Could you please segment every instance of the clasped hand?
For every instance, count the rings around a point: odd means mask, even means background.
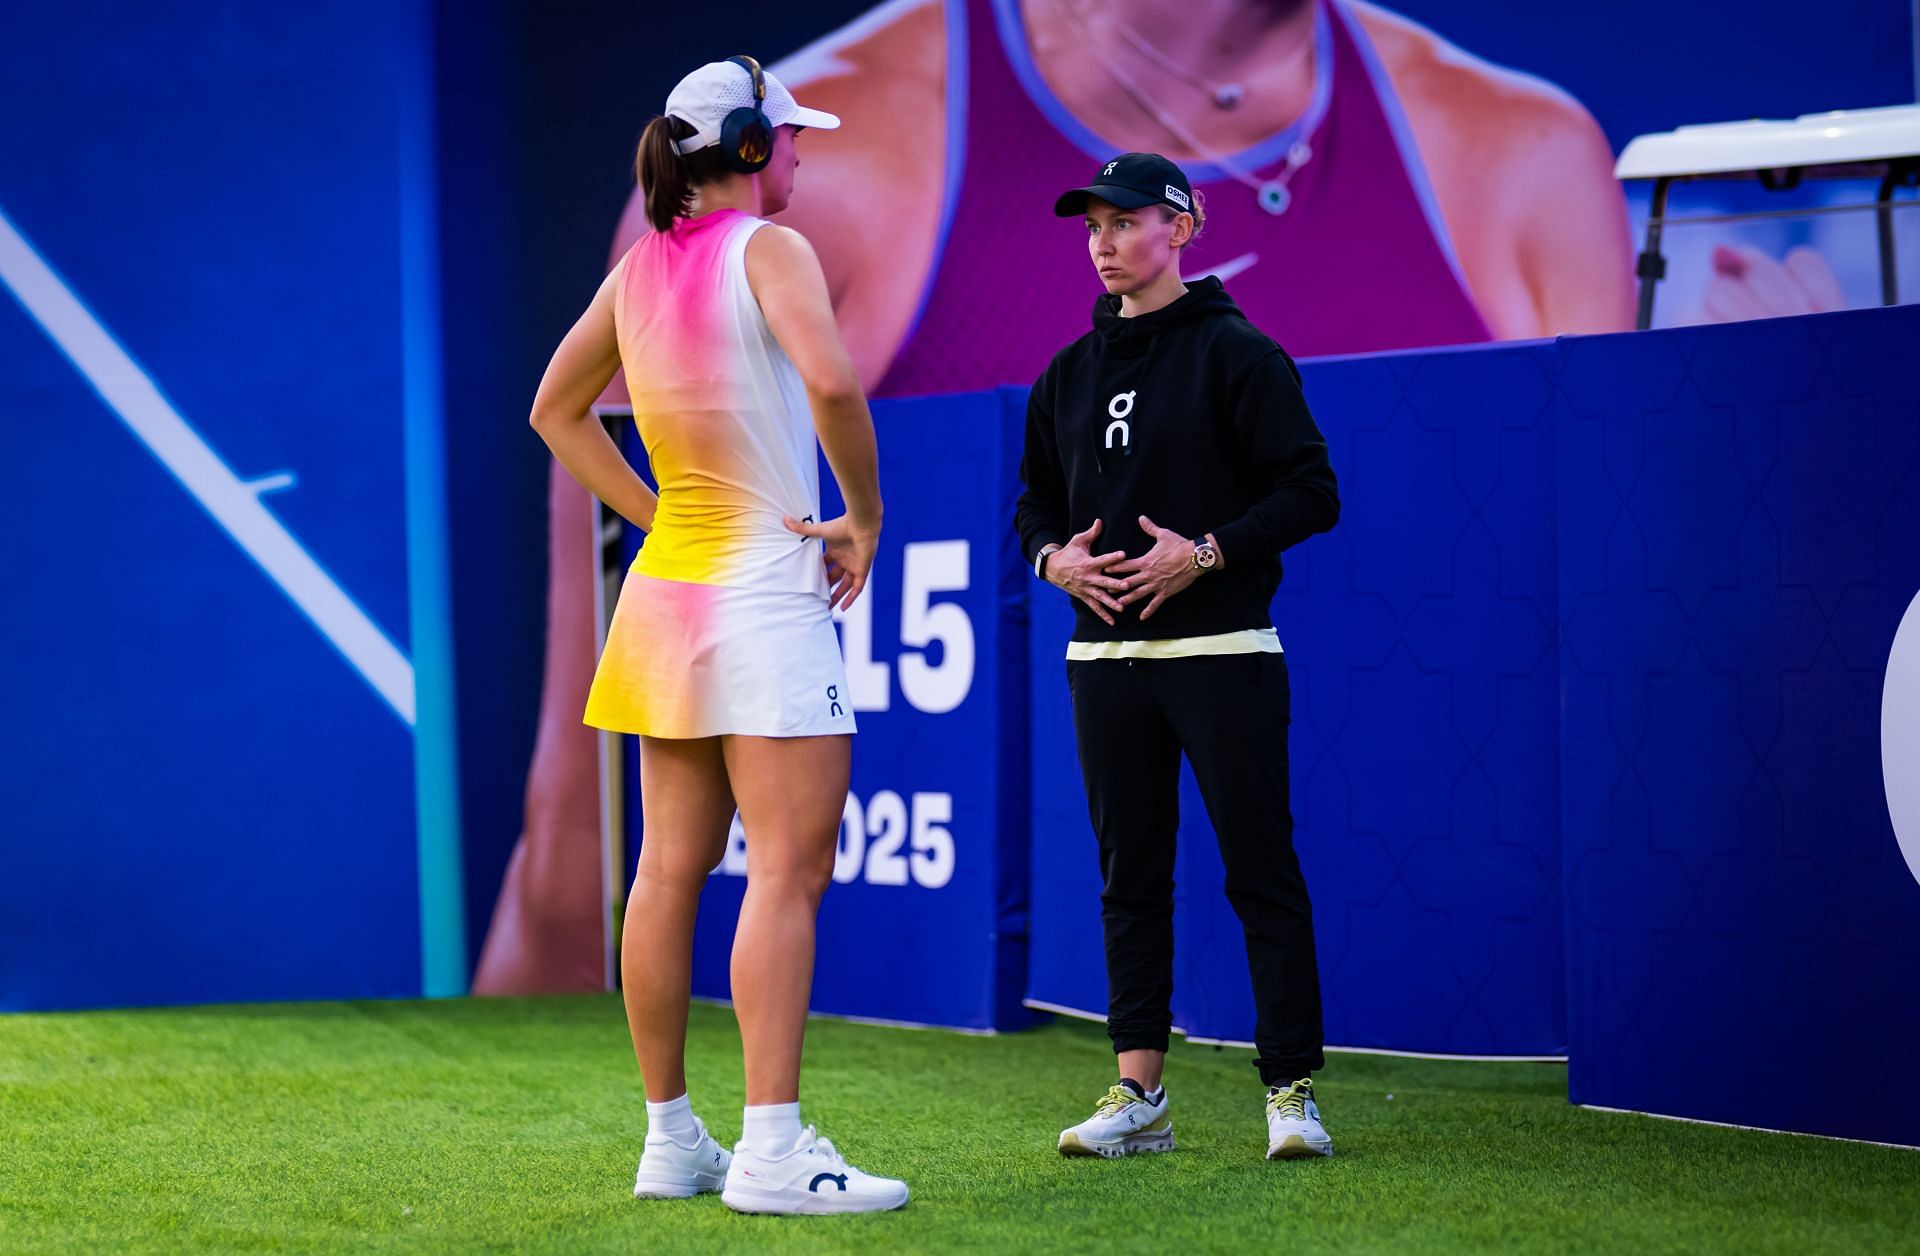
[[[1110,626],[1127,607],[1147,601],[1139,616],[1145,622],[1165,601],[1188,587],[1199,574],[1192,564],[1193,543],[1173,530],[1160,528],[1143,515],[1138,523],[1155,544],[1145,555],[1129,560],[1121,550],[1095,555],[1091,550],[1103,527],[1099,519],[1047,559],[1046,579],[1073,595]]]

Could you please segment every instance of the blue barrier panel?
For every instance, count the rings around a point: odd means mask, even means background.
[[[1309,398],[1327,434],[1344,500],[1341,526],[1292,550],[1273,611],[1288,657],[1293,690],[1292,753],[1296,842],[1312,893],[1329,1043],[1461,1054],[1561,1054],[1565,1046],[1557,820],[1551,344],[1310,362],[1302,369]],[[1197,1037],[1250,1040],[1254,1015],[1240,928],[1224,897],[1224,870],[1192,780],[1183,800],[1179,876],[1189,927],[1177,933],[1176,1016]]]
[[[1920,588],[1920,393],[1911,366],[1920,313],[1913,307],[1564,343],[1560,534],[1565,693],[1563,758],[1571,1097],[1578,1102],[1750,1125],[1920,1144],[1920,886],[1902,861],[1883,792],[1880,735],[1884,683],[1896,627]],[[1884,694],[1885,702],[1920,706],[1920,693]],[[1887,765],[1888,774],[1920,774],[1920,762]]]
[[[843,821],[834,881],[821,910],[812,1007],[821,1012],[973,1029],[1014,1028],[1030,1019],[1019,1004],[1025,974],[1026,854],[1025,591],[1015,542],[1006,527],[1017,491],[1018,417],[1001,394],[983,394],[875,404],[887,525],[869,589],[842,624],[851,702],[857,715],[852,792]],[[700,996],[726,998],[731,941],[745,882],[745,842],[737,824],[728,851],[704,893],[695,944],[693,985]],[[637,850],[639,807],[628,808]]]
[[[1341,484],[1343,524],[1285,555],[1286,576],[1274,608],[1294,688],[1291,739],[1297,845],[1312,893],[1330,1043],[1471,1054],[1556,1054],[1564,1049],[1557,825],[1550,417],[1552,345],[1316,361],[1302,366],[1308,398],[1327,434]],[[1038,588],[1031,646],[1034,744],[1034,939],[1029,997],[1038,1004],[1104,1013],[1096,862],[1075,758],[1060,654],[1071,627],[1062,595]],[[1197,1038],[1250,1040],[1253,1012],[1241,929],[1226,900],[1218,849],[1191,774],[1184,772],[1176,886],[1175,1024]]]
[[[348,4],[292,8],[229,6],[214,20],[187,20],[173,7],[118,6],[108,71],[100,31],[59,6],[13,6],[0,47],[0,107],[38,124],[0,126],[0,411],[8,415],[4,735],[0,739],[0,1009],[421,994],[422,962],[416,843],[414,633],[409,601],[405,434],[408,327],[434,297],[402,286],[410,259],[401,230],[431,152],[423,130],[401,142],[394,114],[432,58],[417,5]]]

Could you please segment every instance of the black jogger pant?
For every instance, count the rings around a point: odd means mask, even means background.
[[[1174,866],[1181,753],[1191,763],[1223,856],[1227,896],[1244,929],[1256,1009],[1256,1065],[1268,1085],[1284,1085],[1323,1066],[1322,1012],[1309,897],[1292,844],[1287,741],[1290,693],[1284,656],[1272,652],[1169,659],[1105,659],[1067,663],[1077,741],[1103,873],[1102,909],[1109,985],[1109,1033],[1116,1050],[1167,1050],[1171,1018]]]

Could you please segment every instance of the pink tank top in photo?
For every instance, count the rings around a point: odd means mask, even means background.
[[[1401,107],[1366,33],[1343,0],[1316,0],[1315,89],[1309,108],[1292,126],[1230,159],[1235,169],[1265,183],[1282,175],[1295,142],[1305,139],[1312,156],[1286,180],[1291,201],[1281,215],[1263,209],[1255,192],[1215,164],[1182,162],[1192,184],[1207,196],[1205,232],[1188,255],[1189,278],[1217,272],[1252,322],[1297,357],[1481,342],[1493,337],[1468,292]],[[1057,351],[1087,331],[1099,286],[1078,220],[1053,218],[1052,203],[1063,190],[1084,185],[1098,164],[1122,151],[1065,109],[1046,86],[1029,57],[1017,0],[947,0],[949,54],[947,195],[931,284],[912,328],[876,395],[921,395],[1032,383]],[[984,273],[1010,277],[1024,298],[1009,303],[1004,283],[979,284]]]

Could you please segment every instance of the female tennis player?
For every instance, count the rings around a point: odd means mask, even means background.
[[[636,164],[652,229],[621,257],[547,367],[531,420],[571,476],[648,534],[624,586],[586,705],[588,725],[639,735],[644,837],[625,920],[621,964],[628,1017],[648,1102],[648,1130],[634,1195],[653,1199],[719,1191],[726,1205],[744,1212],[833,1213],[898,1208],[909,1198],[905,1183],[862,1173],[799,1119],[798,1082],[818,904],[829,881],[849,778],[852,719],[830,608],[849,606],[864,589],[882,523],[874,433],[863,392],[837,330],[821,265],[804,237],[765,221],[790,200],[800,130],[838,126],[837,117],[802,107],[749,57],[704,65],[681,81],[642,138]],[[745,1050],[744,1136],[729,1157],[690,1109],[683,1072],[692,942],[699,892],[721,854],[736,807],[747,835],[748,879],[732,954],[732,994]],[[650,492],[589,409],[620,367],[660,493]],[[815,435],[849,506],[843,517],[820,521]]]

